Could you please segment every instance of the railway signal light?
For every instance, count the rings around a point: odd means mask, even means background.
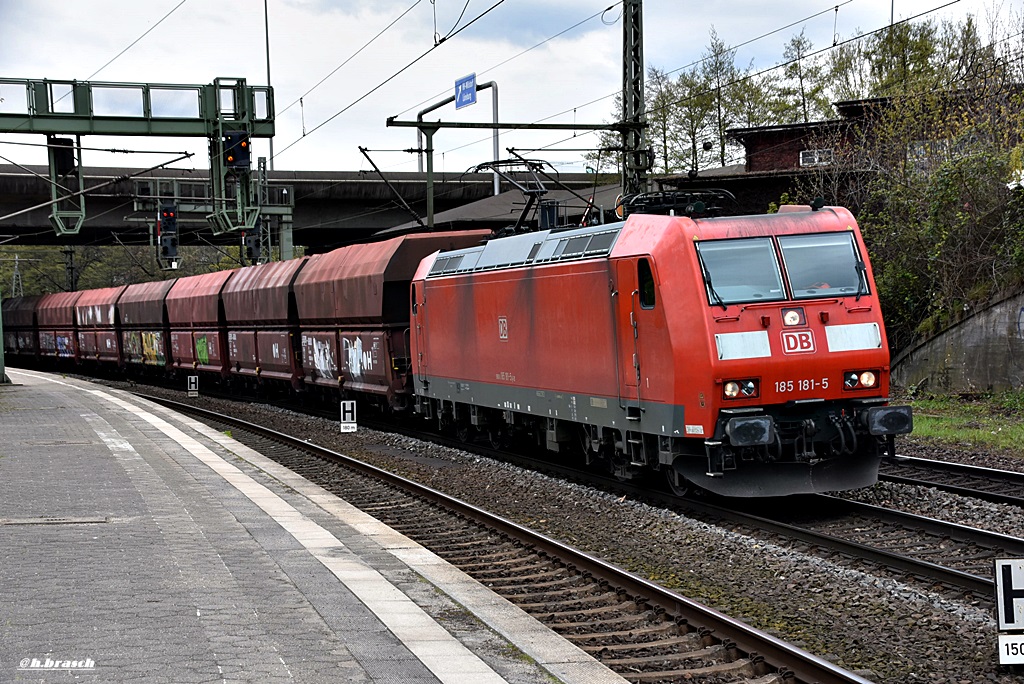
[[[246,258],[249,262],[254,264],[259,260],[261,255],[259,235],[259,230],[243,235],[243,242]]]
[[[168,232],[177,232],[177,212],[176,205],[161,205],[159,221],[161,235]]]
[[[59,178],[65,176],[74,170],[76,166],[75,157],[75,145],[73,140],[65,138],[60,138],[49,136],[47,143],[51,150],[54,170]]]
[[[160,257],[166,259],[171,259],[177,257],[178,240],[177,219],[177,208],[175,204],[161,205],[159,216]]]
[[[178,253],[178,239],[176,234],[172,234],[168,235],[161,235],[160,242],[160,256],[164,259],[173,259],[177,257]]]
[[[223,158],[224,164],[227,168],[242,169],[248,169],[251,165],[251,160],[250,139],[248,133],[241,131],[228,131],[224,133],[223,148]]]

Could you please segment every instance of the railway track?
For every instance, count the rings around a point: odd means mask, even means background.
[[[807,495],[793,501],[791,506],[767,516],[749,516],[729,510],[719,512],[720,520],[750,526],[752,535],[767,532],[784,540],[794,540],[811,550],[815,548],[885,567],[927,584],[939,583],[949,592],[968,592],[970,599],[978,603],[991,604],[994,594],[993,568],[996,557],[1019,557],[1024,555],[1024,539],[1014,537],[826,495]]]
[[[234,418],[154,397],[145,397],[224,429],[229,428],[237,439],[335,493],[413,539],[510,600],[632,682],[754,682],[758,684],[835,683],[866,683],[865,679],[747,625],[646,580],[512,522],[408,480],[293,437],[270,431]]]
[[[990,605],[994,597],[993,562],[996,557],[1024,557],[1024,539],[825,495],[790,496],[771,506],[772,514],[766,514],[762,502],[733,500],[726,505],[715,504],[718,499],[680,499],[669,493],[654,490],[647,484],[637,485],[520,454],[513,455],[447,438],[442,443],[592,486],[681,512],[691,517],[787,545],[795,543],[804,551],[853,561],[883,568],[930,590],[940,589],[952,599],[966,597],[977,604]],[[1024,485],[1024,476],[1010,472],[968,467],[968,471],[983,471],[991,490],[1011,490],[1015,480]],[[906,483],[930,486],[939,479],[933,474],[930,480],[906,479]],[[948,467],[937,472],[958,473],[957,463],[931,462]],[[952,492],[976,497],[978,490],[963,486]],[[927,462],[917,465],[921,472],[934,473]],[[436,436],[416,435],[422,438],[438,440]]]
[[[884,459],[881,464],[880,479],[891,482],[930,487],[995,503],[1024,507],[1024,473],[1020,473],[942,461],[912,457],[899,457],[895,459]]]

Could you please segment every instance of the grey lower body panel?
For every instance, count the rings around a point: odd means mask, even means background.
[[[417,396],[546,418],[551,418],[623,431],[634,431],[663,436],[684,437],[684,411],[682,406],[621,400],[617,397],[565,392],[477,382],[431,378],[416,378]],[[637,415],[639,420],[630,420],[628,415]],[[640,407],[632,412],[630,407]]]

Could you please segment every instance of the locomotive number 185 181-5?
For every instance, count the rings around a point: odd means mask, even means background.
[[[829,387],[829,382],[828,378],[821,378],[818,379],[780,380],[775,382],[775,391],[778,393],[784,393],[798,391],[812,391],[820,389],[824,390]]]

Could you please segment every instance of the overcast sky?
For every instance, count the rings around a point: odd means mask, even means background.
[[[497,82],[501,122],[603,123],[611,120],[615,93],[621,89],[621,3],[603,0],[269,0],[270,82],[276,94],[275,170],[358,170],[371,168],[357,148],[367,147],[384,171],[417,171],[417,157],[399,150],[416,147],[416,129],[385,127],[388,116],[414,121],[417,112],[453,94],[456,79],[475,72],[478,83]],[[218,77],[245,78],[250,85],[267,84],[264,2],[253,0],[0,0],[0,78],[204,84]],[[986,37],[993,17],[1003,27],[1020,11],[1018,2],[983,0],[837,0],[820,0],[697,2],[690,0],[648,0],[644,2],[645,63],[666,70],[680,69],[701,58],[712,26],[728,45],[739,45],[780,29],[739,49],[736,64],[764,69],[780,62],[786,42],[803,28],[816,48],[888,25],[891,11],[898,20],[922,14],[937,19],[976,16]],[[146,167],[166,161],[174,151],[191,150],[198,155],[177,167],[208,168],[205,142],[195,139],[113,139],[84,137],[84,147],[124,147],[168,153],[119,155],[85,151],[85,165]],[[457,173],[493,157],[490,131],[441,130],[435,137],[436,169]],[[585,148],[595,145],[596,136],[582,132],[547,131],[503,133],[499,146],[528,150],[537,147]],[[0,135],[0,155],[19,163],[46,163],[45,149],[8,144],[44,142],[38,135]],[[447,121],[491,121],[491,94],[485,89],[476,104],[456,111],[451,104],[426,118]],[[563,171],[583,171],[579,152],[548,150],[523,153],[550,161]],[[0,82],[0,112],[24,109],[24,91]],[[268,141],[258,140],[254,156],[268,156]],[[435,48],[435,38],[452,34]],[[380,37],[356,54],[382,30]]]

